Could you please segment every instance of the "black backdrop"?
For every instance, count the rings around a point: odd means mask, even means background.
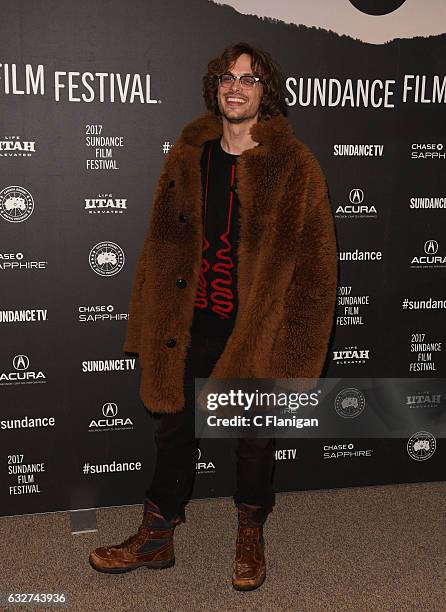
[[[145,232],[152,193],[167,150],[184,125],[204,111],[200,81],[209,60],[229,44],[244,39],[269,51],[282,67],[289,89],[289,117],[297,136],[313,149],[327,176],[336,223],[341,263],[338,316],[328,359],[327,377],[417,377],[423,380],[407,403],[407,414],[431,410],[441,419],[441,397],[433,395],[431,378],[444,376],[445,249],[445,178],[444,66],[446,35],[393,40],[385,44],[372,44],[317,27],[296,26],[243,14],[205,0],[97,1],[86,2],[9,0],[2,2],[0,88],[0,172],[1,382],[0,451],[1,515],[6,515],[138,503],[151,476],[154,456],[153,422],[138,397],[139,365],[122,352],[131,282]],[[431,452],[414,452],[407,438],[309,439],[277,440],[276,491],[444,479],[445,442],[433,428],[421,435]],[[194,497],[230,496],[234,484],[233,455],[227,451],[232,441],[202,440],[198,458]],[[349,82],[355,90],[359,80],[389,85],[389,106],[345,102],[304,104],[308,87],[317,79],[336,79],[344,93]],[[424,99],[403,87],[416,81],[405,75],[424,75]],[[377,254],[374,261],[345,261],[355,251]],[[370,156],[361,150],[336,145],[378,145]],[[97,463],[114,465],[110,473],[91,473]],[[87,137],[106,137],[99,146],[88,146]],[[91,371],[114,359],[112,371]],[[433,89],[438,81],[440,88],[438,101],[433,101]],[[416,350],[411,343],[432,345]]]

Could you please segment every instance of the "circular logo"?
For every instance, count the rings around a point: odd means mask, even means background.
[[[0,191],[0,217],[9,222],[16,223],[22,222],[28,219],[31,215],[34,209],[34,201],[32,196],[29,191],[22,187],[18,186],[9,186]]]
[[[362,189],[358,188],[355,188],[350,190],[349,197],[349,201],[353,204],[360,204],[363,202],[364,198],[364,193]]]
[[[124,266],[125,256],[123,251],[120,246],[115,243],[106,241],[97,244],[92,248],[89,254],[89,263],[93,271],[102,276],[111,276],[120,272]]]
[[[432,239],[429,240],[424,243],[424,252],[427,254],[436,254],[439,246],[437,241]]]
[[[436,439],[430,432],[424,431],[419,431],[411,436],[407,443],[407,452],[411,458],[417,461],[423,461],[432,457],[436,449]]]
[[[366,14],[375,16],[379,15],[383,15],[391,13],[398,9],[407,0],[350,0],[351,4],[357,9],[361,12]]]
[[[346,388],[339,392],[335,399],[335,409],[339,416],[346,418],[355,418],[364,410],[365,404],[365,398],[363,393],[359,390],[355,388]]]
[[[118,408],[116,403],[110,402],[108,402],[102,405],[102,413],[104,417],[114,417],[116,416],[118,412]]]
[[[13,366],[16,370],[21,371],[27,370],[29,367],[29,358],[25,355],[16,355],[13,359]]]

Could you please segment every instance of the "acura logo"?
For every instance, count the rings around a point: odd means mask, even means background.
[[[116,403],[113,403],[109,402],[104,404],[102,408],[102,412],[103,416],[107,418],[112,417],[112,418],[116,416],[118,412],[118,408]]]
[[[16,355],[13,359],[12,363],[14,368],[19,371],[23,371],[28,369],[29,365],[29,358],[25,355]]]
[[[364,198],[364,193],[362,189],[357,188],[350,190],[349,197],[349,201],[353,204],[360,204],[363,202]]]
[[[426,254],[436,254],[438,250],[438,242],[435,240],[427,240],[424,246],[424,250]]]

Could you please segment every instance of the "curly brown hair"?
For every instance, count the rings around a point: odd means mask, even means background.
[[[287,105],[285,101],[286,90],[283,76],[279,67],[273,60],[270,54],[246,42],[240,42],[226,48],[220,55],[209,62],[207,74],[203,76],[203,95],[206,107],[217,117],[221,117],[217,96],[218,84],[217,76],[229,70],[241,54],[245,53],[251,56],[251,68],[254,75],[262,78],[263,88],[263,94],[259,109],[259,119],[268,116],[272,116],[280,114],[287,115]]]

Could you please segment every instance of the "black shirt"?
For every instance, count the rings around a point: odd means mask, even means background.
[[[239,156],[227,153],[221,147],[220,137],[205,143],[201,159],[201,170],[203,201],[202,206],[203,232],[202,261],[195,301],[195,308],[213,315],[219,319],[235,319],[238,307],[237,284],[237,252],[240,226],[239,219],[239,201],[236,189],[236,161]]]

